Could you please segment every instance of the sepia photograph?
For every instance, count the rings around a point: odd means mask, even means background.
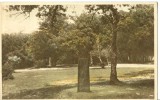
[[[2,2],[0,4],[1,46],[1,75],[2,99],[114,99],[157,99],[157,33],[157,2],[92,2],[88,3],[82,2],[75,2],[71,3],[63,2],[59,3],[49,2],[16,2],[12,3]]]

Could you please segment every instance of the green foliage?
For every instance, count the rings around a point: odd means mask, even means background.
[[[145,57],[153,56],[154,54],[154,13],[153,15],[154,10],[152,6],[150,5],[138,5],[128,13],[126,14],[127,18],[120,22],[119,27],[118,43],[119,55],[121,59],[120,59],[123,63],[125,59],[126,62],[142,62],[140,63],[145,62],[144,58],[148,59]],[[128,56],[131,59],[128,61]]]
[[[17,33],[19,34],[2,34],[2,56],[3,60],[2,58],[2,64],[4,64],[7,60],[8,56],[7,55],[8,53],[13,52],[18,50],[22,50],[23,49],[25,44],[28,40],[29,39],[29,35],[27,34]]]
[[[14,72],[13,67],[13,65],[11,63],[7,62],[6,62],[2,68],[2,78],[3,80],[12,79],[14,78],[12,74]]]
[[[28,47],[27,50],[33,57],[35,59],[40,60],[38,59],[43,59],[48,58],[49,54],[50,55],[48,51],[49,51],[49,47],[48,40],[49,36],[48,38],[47,35],[44,33],[40,32],[37,32],[33,33],[33,34],[30,39],[28,43]]]
[[[94,23],[90,23],[93,21],[89,18],[91,18],[91,16],[86,14],[81,14],[75,21],[75,27],[74,27],[64,35],[64,41],[62,45],[70,48],[73,50],[76,50],[77,54],[79,54],[81,50],[82,51],[86,51],[88,52],[93,49],[93,45],[95,41],[94,40],[95,38],[94,33],[92,28],[93,24]]]
[[[34,62],[47,59],[51,57],[57,60],[60,64],[67,63],[72,63],[76,62],[79,55],[80,51],[92,52],[93,56],[101,56],[104,58],[112,57],[110,50],[112,45],[113,33],[117,31],[117,46],[118,62],[128,62],[128,56],[133,60],[130,62],[136,62],[140,61],[143,57],[153,56],[154,52],[154,10],[152,5],[137,5],[131,8],[129,12],[119,11],[115,5],[86,5],[86,7],[91,13],[84,13],[79,16],[76,16],[74,19],[75,22],[71,24],[66,21],[68,17],[63,13],[68,9],[61,5],[14,5],[16,6],[9,5],[9,11],[18,10],[16,11],[21,11],[25,14],[29,14],[33,10],[37,9],[38,11],[36,15],[37,17],[41,18],[39,32],[35,32],[35,33],[31,35],[17,34],[2,34],[2,41],[3,65],[6,61],[8,56],[6,55],[8,54],[17,50],[18,50],[20,54],[15,54],[22,58],[20,66],[24,65],[29,66],[33,65]],[[122,7],[131,5],[121,5]],[[72,59],[76,59],[75,61]]]
[[[47,63],[39,64],[38,63],[38,62],[41,63],[41,60],[43,62],[43,60],[48,59],[50,57],[52,58],[52,62],[53,61],[56,63],[59,58],[60,58],[63,53],[62,51],[63,51],[59,42],[59,37],[57,37],[53,35],[42,32],[44,31],[41,31],[37,32],[33,33],[33,34],[28,42],[28,47],[27,45],[26,50],[29,56],[30,54],[31,58],[35,61],[35,64],[36,66],[41,65],[41,67],[43,64],[44,66],[43,67],[47,65],[48,64]],[[53,37],[50,37],[51,36]]]
[[[46,67],[47,63],[46,60],[36,60],[34,64],[34,67],[39,68],[41,68]]]
[[[5,80],[10,79],[14,79],[13,75],[12,74],[14,71],[15,66],[19,63],[20,59],[19,57],[15,56],[9,56],[7,61],[6,62],[2,67],[2,79]]]

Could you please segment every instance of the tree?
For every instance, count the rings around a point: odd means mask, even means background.
[[[40,23],[40,28],[41,32],[47,36],[47,40],[46,40],[47,42],[49,47],[48,48],[49,51],[47,52],[50,53],[48,57],[49,57],[49,66],[56,66],[56,64],[58,60],[62,54],[61,54],[63,50],[61,47],[60,41],[59,41],[61,37],[60,36],[60,35],[63,31],[67,22],[65,22],[65,17],[63,16],[59,16],[56,21],[55,23],[54,21],[54,26],[51,25],[52,21],[49,17],[45,17],[45,20],[44,21]]]
[[[105,65],[105,62],[108,66],[108,61],[110,53],[109,49],[111,40],[111,36],[109,32],[106,33],[107,28],[102,22],[98,24],[99,23],[97,23],[101,28],[100,27],[99,32],[96,32],[99,34],[95,34],[95,44],[93,46],[93,50],[91,52],[92,56],[93,56],[99,59],[99,63],[101,64],[99,64],[103,69]]]
[[[79,41],[78,48],[79,54],[78,69],[78,91],[81,92],[86,91],[86,92],[90,91],[90,87],[89,72],[89,56],[90,58],[89,54],[92,48],[93,42],[94,42],[93,39],[94,39],[93,37],[93,33],[91,28],[87,26],[87,22],[88,20],[87,19],[85,15],[82,14],[77,20],[76,23],[77,24],[76,27],[77,25],[78,36],[80,36]],[[87,21],[84,21],[86,20],[87,20]]]
[[[99,64],[103,69],[105,65],[103,60],[102,57],[103,57],[102,53],[102,49],[106,48],[107,43],[109,46],[110,42],[110,36],[109,32],[106,33],[106,29],[108,31],[106,25],[105,26],[101,19],[102,16],[100,15],[95,15],[94,13],[92,14],[88,13],[90,14],[86,14],[89,18],[89,22],[85,24],[89,24],[87,25],[92,29],[94,36],[95,42],[94,40],[93,50],[90,52],[91,60],[93,55],[94,56],[98,58],[99,60],[99,61],[100,64]],[[90,60],[94,63],[93,61],[95,61]]]
[[[100,13],[102,14],[102,18],[103,22],[104,22],[108,25],[110,26],[110,33],[112,34],[111,47],[111,67],[110,82],[111,84],[115,84],[115,83],[119,82],[119,81],[117,77],[116,64],[117,66],[117,41],[116,43],[117,39],[117,36],[118,26],[117,26],[120,20],[120,15],[117,9],[114,5],[95,5],[97,6],[93,5],[87,5],[86,7],[89,11],[94,13],[96,12]],[[97,11],[101,10],[101,12],[99,12]]]
[[[26,47],[25,48],[28,54],[29,55],[30,55],[34,62],[39,61],[45,59],[47,59],[49,55],[49,53],[48,55],[49,49],[48,38],[45,33],[40,32],[36,32],[32,34],[28,42],[27,43]]]
[[[149,61],[149,57],[153,56],[154,52],[154,13],[153,15],[154,10],[152,6],[153,5],[136,5],[133,10],[132,8],[129,13],[120,12],[128,16],[122,21],[120,21],[119,25],[118,40],[118,44],[119,56],[121,56],[121,59],[118,59],[122,61],[122,62],[139,63],[144,63],[148,61]]]
[[[81,14],[80,16],[76,18],[75,22],[75,26],[72,30],[68,31],[67,35],[62,35],[64,36],[64,40],[63,45],[73,49],[76,50],[77,53],[79,58],[78,63],[78,92],[86,92],[90,91],[90,87],[89,70],[89,65],[90,55],[90,51],[92,50],[94,42],[94,34],[91,27],[88,25],[92,25],[87,23],[90,23],[90,17],[92,17],[85,14]]]

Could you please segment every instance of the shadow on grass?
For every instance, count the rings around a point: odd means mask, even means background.
[[[132,77],[140,76],[154,73],[154,70],[142,70],[144,71],[134,72],[124,74],[125,76]]]
[[[107,92],[103,96],[96,94],[98,95],[93,94],[92,96],[92,93],[94,93],[94,90],[91,90],[91,97],[89,96],[83,97],[87,99],[89,98],[92,99],[125,99],[133,99],[148,98],[152,98],[154,97],[149,97],[148,91],[151,91],[151,95],[153,93],[154,95],[154,80],[152,79],[146,79],[148,80],[144,80],[130,81],[129,83],[125,82],[121,82],[120,84],[114,85],[110,85],[110,82],[108,81],[99,82],[95,83],[91,83],[91,87],[94,86],[105,86],[103,87],[107,89],[106,86],[108,86],[111,88],[109,89],[114,89],[114,91],[121,91],[122,88],[124,92],[125,91],[127,91],[124,89],[130,88],[134,90],[135,91],[123,93],[117,93],[107,94]],[[20,91],[20,93],[9,94],[5,96],[3,96],[3,99],[56,99],[61,98],[57,95],[62,91],[65,90],[69,91],[66,89],[76,88],[77,86],[77,84],[73,85],[54,86],[47,86],[43,88],[30,90],[24,90]],[[145,95],[138,95],[135,93],[140,91]],[[73,91],[70,93],[74,95],[76,92],[77,94],[77,91]],[[102,90],[98,90],[102,92],[104,91]],[[110,91],[111,90],[107,90],[105,91]],[[147,92],[146,90],[144,89],[147,89]],[[69,97],[72,98],[72,97],[73,96]],[[78,97],[81,98],[81,97],[82,96]],[[66,95],[68,95],[67,93]],[[65,99],[67,99],[66,97]]]
[[[141,80],[135,81],[127,84],[125,85],[129,85],[135,87],[153,87],[154,89],[154,79],[143,79],[145,80]]]
[[[137,87],[154,87],[154,79],[143,79],[141,80],[137,80],[125,82],[121,81],[117,84],[113,84],[114,87],[114,85],[117,86],[124,86]],[[111,82],[109,81],[102,81],[104,82],[91,83],[91,85],[113,85],[109,83]]]
[[[142,79],[144,80],[139,80],[126,82],[122,82],[122,81],[118,84],[111,85],[109,81],[95,83],[90,85],[92,86],[96,85],[101,86],[109,86],[109,90],[108,91],[115,91],[115,93],[107,94],[107,91],[106,94],[104,95],[95,95],[90,99],[153,99],[154,97],[154,79]],[[106,88],[107,90],[107,87]]]
[[[106,66],[103,68],[100,66],[95,66],[97,67],[93,66],[88,67],[92,70],[102,69],[100,70],[110,69],[110,67]]]
[[[43,88],[30,90],[24,90],[20,91],[20,93],[9,94],[5,96],[1,97],[4,99],[56,99],[57,94],[63,90],[75,87],[76,86],[71,85],[73,86],[69,85],[65,85],[63,86],[47,86]]]
[[[105,69],[106,68],[96,67],[89,67],[93,70],[101,69]]]
[[[136,100],[143,99],[149,99],[153,100],[154,97],[150,97],[138,95],[136,95],[133,93],[125,93],[127,94],[123,93],[125,94],[114,94],[103,96],[96,96],[92,98],[95,99],[107,99],[105,98],[110,99],[138,99]]]
[[[74,67],[78,67],[78,65],[76,64],[58,64],[60,65],[56,65],[56,67],[61,68],[67,68]]]
[[[95,95],[95,94],[91,97],[86,97],[86,99],[90,98],[95,99],[130,99],[152,98],[153,100],[153,96],[151,97],[149,96],[154,94],[154,79],[145,79],[131,80],[127,81],[127,80],[124,82],[120,82],[120,83],[115,85],[111,85],[109,81],[105,81],[102,77],[99,77],[99,82],[93,83],[91,83],[91,87],[94,86],[103,86],[107,89],[105,86],[109,86],[111,88],[109,89],[114,89],[118,91],[121,91],[122,88],[124,92],[125,91],[126,91],[125,89],[129,88],[134,90],[127,90],[132,92],[117,94],[119,93],[106,94],[102,96],[98,95]],[[58,95],[61,91],[68,89],[74,88],[78,85],[76,83],[75,85],[71,85],[55,86],[45,86],[44,88],[29,90],[23,90],[18,93],[9,94],[5,96],[3,96],[3,99],[57,99],[59,98]],[[143,71],[142,71],[130,73],[125,74],[124,78],[125,77],[131,77],[145,75],[154,73],[154,71],[152,70],[145,70]],[[140,93],[144,95],[135,94],[138,92],[142,92]],[[71,94],[73,93],[74,94],[77,92],[73,91]],[[98,90],[102,92],[104,91],[102,90]],[[94,92],[94,90],[90,90],[93,91],[90,93]],[[65,99],[67,99],[66,97]]]

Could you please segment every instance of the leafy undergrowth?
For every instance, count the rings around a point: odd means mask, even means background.
[[[137,69],[133,69],[128,72],[128,69],[126,68],[127,72],[125,74],[124,68],[123,70],[119,70],[119,78],[121,81],[121,83],[117,85],[113,85],[109,84],[109,77],[105,78],[109,73],[106,75],[107,74],[102,72],[104,71],[105,73],[107,69],[103,70],[91,70],[91,86],[90,88],[91,92],[77,92],[77,82],[75,77],[73,73],[70,73],[76,70],[75,69],[66,71],[66,70],[58,72],[62,79],[58,79],[56,80],[56,70],[54,74],[55,75],[54,77],[53,76],[48,74],[48,79],[44,79],[47,77],[39,76],[42,78],[38,78],[38,76],[33,78],[33,73],[32,71],[32,76],[27,76],[26,79],[30,78],[31,79],[27,81],[23,80],[20,80],[19,78],[12,81],[4,81],[3,84],[6,89],[5,91],[3,90],[3,99],[153,99],[154,97],[154,77],[153,73],[154,73],[153,69],[141,69],[137,71]],[[4,93],[5,92],[9,91],[8,86],[14,85],[16,86],[9,87],[12,92]],[[67,73],[68,77],[63,76],[64,71]],[[20,82],[18,85],[19,85],[21,84],[21,86],[19,86],[19,89],[15,83]],[[55,80],[50,80],[50,76],[51,77],[54,78],[55,76]],[[40,74],[41,72],[40,76],[46,72],[41,71]],[[24,73],[14,73],[17,74],[21,75]],[[24,85],[23,86],[22,84],[26,82],[28,82]],[[101,72],[101,74],[95,74],[99,72]],[[44,84],[37,83],[40,82]],[[14,91],[11,89],[15,89],[15,91]],[[93,76],[93,72],[95,73]],[[27,75],[29,74],[25,74],[23,75]],[[37,75],[37,74],[38,73],[34,74]],[[29,82],[31,82],[33,83],[29,83]]]

